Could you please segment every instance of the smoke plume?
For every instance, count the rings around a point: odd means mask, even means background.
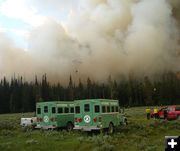
[[[150,76],[167,70],[180,71],[180,39],[179,35],[180,25],[180,0],[121,0],[117,1],[111,0],[78,0],[76,4],[67,3],[65,8],[69,11],[67,19],[62,22],[51,17],[47,17],[45,23],[32,29],[29,36],[28,43],[28,52],[21,49],[14,47],[13,43],[2,34],[0,34],[0,67],[1,75],[11,75],[14,73],[22,74],[31,79],[36,74],[41,75],[46,72],[51,82],[58,80],[63,82],[68,80],[71,73],[75,80],[90,77],[97,81],[104,81],[110,75],[117,79],[121,75],[127,76],[132,71],[137,77]],[[34,6],[41,10],[48,9],[48,6],[55,10],[56,13],[61,12],[63,4],[56,0],[54,4],[52,1],[45,0],[45,7],[36,2]]]

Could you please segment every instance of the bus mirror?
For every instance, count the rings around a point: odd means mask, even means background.
[[[119,113],[124,113],[124,108],[120,109],[122,108],[119,108]]]

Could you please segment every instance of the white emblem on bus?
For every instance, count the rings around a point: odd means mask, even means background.
[[[85,115],[84,117],[84,121],[87,123],[91,122],[89,121],[91,120],[89,115]]]
[[[44,116],[44,121],[45,123],[49,122],[49,117],[48,116]]]

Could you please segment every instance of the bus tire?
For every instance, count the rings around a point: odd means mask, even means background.
[[[180,120],[180,115],[179,116],[178,114],[177,119]]]
[[[68,132],[72,131],[73,129],[73,124],[70,122],[68,122],[66,127]]]
[[[114,130],[114,128],[113,123],[110,123],[109,126],[108,130],[108,134],[113,134]]]

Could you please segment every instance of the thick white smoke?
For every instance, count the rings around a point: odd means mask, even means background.
[[[65,7],[69,12],[68,18],[62,22],[59,20],[55,20],[51,17],[47,18],[44,24],[32,30],[28,42],[29,48],[29,52],[23,52],[19,54],[19,50],[11,48],[5,48],[6,43],[2,42],[0,44],[0,50],[1,60],[0,69],[2,73],[25,73],[26,76],[30,77],[33,75],[47,73],[49,78],[53,77],[57,80],[64,81],[68,80],[70,74],[74,76],[75,79],[82,78],[89,76],[95,80],[102,81],[107,79],[108,75],[111,75],[116,78],[120,75],[127,75],[132,71],[138,76],[143,76],[147,75],[151,76],[156,73],[160,73],[166,70],[180,70],[179,66],[180,60],[178,54],[180,49],[179,36],[178,16],[179,11],[177,7],[178,1],[162,0],[121,0],[117,1],[113,0],[79,0],[76,4],[67,2]],[[63,7],[57,7],[62,6],[62,2],[55,0],[54,6],[50,0],[44,1],[46,7],[40,6],[38,2],[33,1],[37,7],[37,9],[48,9],[48,6],[60,12]],[[31,74],[26,70],[27,64],[31,70]],[[17,58],[23,58],[20,64],[18,63]],[[4,60],[9,57],[11,57],[11,59],[7,61]],[[16,51],[16,53],[10,52],[8,50]],[[174,9],[176,13],[174,16]]]

